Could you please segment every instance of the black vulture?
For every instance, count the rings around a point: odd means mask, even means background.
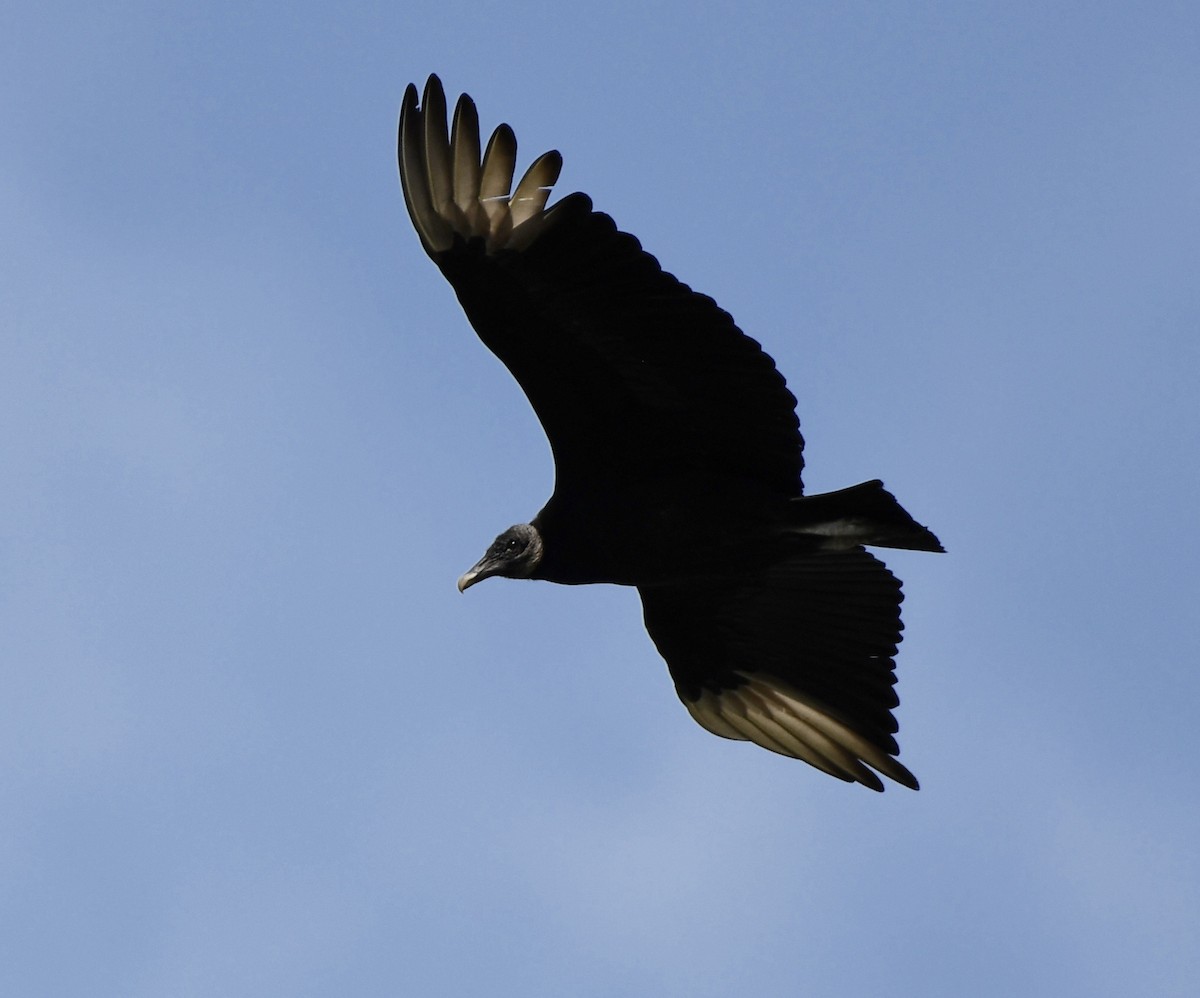
[[[555,150],[538,157],[513,189],[516,139],[504,123],[494,131],[482,156],[477,109],[466,94],[459,99],[450,127],[442,83],[431,75],[419,104],[416,86],[407,87],[400,115],[398,157],[405,202],[424,248],[451,284],[474,329],[522,386],[549,439],[555,464],[554,494],[531,522],[506,529],[458,583],[460,591],[490,576],[637,586],[649,635],[666,661],[679,696],[694,719],[711,732],[806,761],[832,776],[882,791],[877,772],[916,790],[917,779],[897,760],[894,658],[900,638],[901,584],[863,545],[943,551],[935,535],[913,520],[878,480],[821,495],[802,496],[802,441],[793,397],[771,358],[714,301],[682,284],[579,192],[545,207],[563,161]]]

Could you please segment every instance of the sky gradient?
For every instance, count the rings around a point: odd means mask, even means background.
[[[606,4],[513,3],[39,4],[0,14],[0,666],[0,994],[30,996],[618,995],[1065,996],[1191,995],[1200,974],[1200,769],[1190,742],[1200,693],[1200,469],[1200,14],[1193,4]],[[716,298],[776,360],[799,400],[810,492],[879,477],[949,548],[946,556],[885,552],[907,591],[899,669],[901,758],[923,787],[878,795],[696,727],[677,700],[630,590],[489,581],[460,596],[453,583],[502,528],[533,516],[553,488],[549,447],[518,386],[478,341],[407,221],[394,164],[395,121],[404,85],[433,73],[477,99],[483,128],[512,124],[523,164],[550,147],[566,159],[559,193],[582,189],[686,283]]]

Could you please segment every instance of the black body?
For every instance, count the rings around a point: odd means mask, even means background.
[[[894,657],[900,637],[900,584],[862,545],[941,551],[937,538],[908,515],[878,481],[811,498],[802,496],[803,445],[793,397],[771,359],[714,301],[679,282],[580,193],[544,208],[562,162],[557,152],[541,156],[512,191],[515,140],[506,125],[498,127],[481,158],[475,107],[464,95],[448,132],[442,85],[431,76],[421,106],[411,85],[402,107],[399,155],[406,202],[424,247],[449,281],[479,337],[503,361],[525,391],[549,438],[556,467],[555,493],[532,521],[506,532],[459,584],[461,589],[494,574],[572,584],[606,582],[639,587],[648,631],[668,664],[682,701],[708,730],[803,759],[839,778],[883,789],[871,767],[914,789],[917,781],[895,758]]]

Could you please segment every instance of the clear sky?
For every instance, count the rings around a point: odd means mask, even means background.
[[[1200,974],[1200,770],[1194,751],[1200,652],[1200,7],[1179,3],[261,3],[11,3],[0,17],[0,839],[0,994],[18,996],[922,996],[1191,995]],[[517,385],[478,341],[408,223],[395,174],[393,129],[404,86],[433,72],[476,98],[485,128],[509,120],[527,157],[554,146],[566,157],[560,191],[585,190],[680,278],[716,298],[775,357],[799,400],[811,491],[879,477],[947,544],[949,555],[886,554],[906,587],[899,741],[923,789],[875,794],[699,729],[680,706],[629,590],[490,581],[460,596],[453,583],[500,530],[535,514],[553,485],[547,444]]]

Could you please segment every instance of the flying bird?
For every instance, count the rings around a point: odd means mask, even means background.
[[[894,655],[901,637],[901,584],[863,545],[942,552],[938,538],[912,518],[878,480],[808,497],[802,494],[802,441],[793,396],[771,358],[711,299],[682,284],[581,192],[546,205],[563,163],[556,150],[538,157],[513,188],[517,141],[507,124],[496,128],[482,153],[476,104],[463,94],[448,128],[446,99],[439,78],[430,76],[420,101],[414,84],[405,93],[399,123],[398,160],[405,202],[423,247],[450,283],[475,331],[519,382],[548,436],[555,465],[554,493],[531,521],[505,530],[458,582],[460,592],[489,577],[528,578],[566,584],[608,583],[638,587],[647,628],[689,713],[708,731],[802,760],[835,777],[883,791],[879,774],[917,790],[916,778],[898,760]]]

